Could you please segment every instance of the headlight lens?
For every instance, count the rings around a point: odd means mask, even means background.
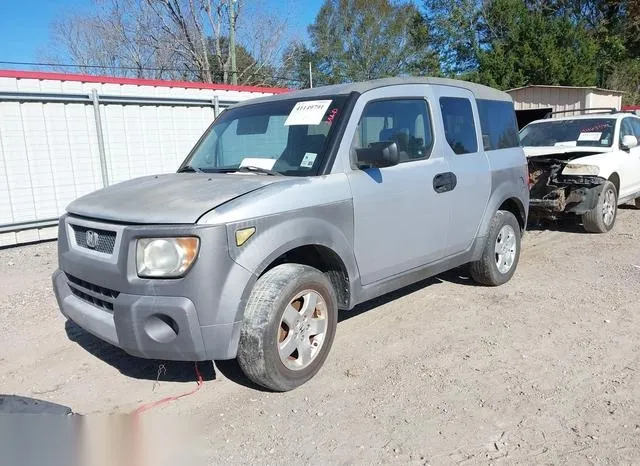
[[[576,164],[571,163],[567,164],[561,174],[568,175],[576,175],[587,176],[591,175],[596,176],[598,175],[600,170],[598,166],[581,164]]]
[[[136,259],[138,276],[144,278],[175,278],[183,276],[191,267],[197,256],[199,248],[199,239],[195,237],[182,237],[178,238],[150,238],[138,239],[137,244]]]

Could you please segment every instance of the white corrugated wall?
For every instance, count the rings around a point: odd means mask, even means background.
[[[525,110],[550,108],[554,111],[559,111],[578,110],[586,108],[613,108],[620,109],[622,101],[622,93],[615,91],[610,91],[602,89],[591,88],[542,86],[530,86],[523,88],[507,91],[513,99],[516,110]]]
[[[58,79],[41,79],[0,76],[0,247],[56,237],[55,220],[72,200],[104,186],[94,108],[88,97],[95,88],[99,99],[125,97],[139,99],[156,99],[161,103],[99,103],[102,126],[107,177],[110,184],[145,175],[175,171],[199,137],[214,118],[214,98],[227,104],[269,94],[269,92],[184,88],[173,86],[120,84]],[[198,99],[203,104],[169,105],[161,100],[168,99]],[[54,100],[73,95],[86,95],[86,101],[59,102]],[[22,97],[37,101],[18,101]]]
[[[615,108],[619,110],[622,108],[622,94],[612,93],[605,90],[595,90],[588,94],[587,99],[587,104],[586,104],[588,108]]]
[[[516,110],[524,110],[546,108],[551,108],[555,111],[577,110],[585,107],[586,97],[586,89],[547,87],[528,87],[509,92],[513,99]]]

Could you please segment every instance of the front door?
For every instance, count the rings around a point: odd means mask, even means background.
[[[347,169],[354,205],[354,250],[363,285],[375,283],[429,263],[445,255],[449,225],[450,203],[447,194],[449,165],[437,148],[434,130],[432,95],[429,86],[406,85],[370,91],[358,100],[353,112],[354,118],[344,135],[351,141],[351,167]],[[355,164],[355,149],[369,147],[370,143],[394,141],[399,149],[400,163],[393,167],[359,169]]]

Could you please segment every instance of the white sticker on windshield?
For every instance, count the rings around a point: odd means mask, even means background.
[[[584,132],[579,135],[578,140],[579,141],[600,141],[601,135],[602,137],[602,132]]]
[[[271,170],[275,164],[276,159],[263,158],[245,158],[240,162],[240,167],[248,166],[252,166],[264,169]]]
[[[324,115],[331,104],[333,100],[320,100],[316,101],[309,101],[299,102],[296,104],[285,122],[285,126],[304,125],[316,125],[320,124]]]
[[[305,154],[300,164],[300,167],[305,168],[311,168],[313,165],[316,159],[317,155],[316,153],[305,153]]]

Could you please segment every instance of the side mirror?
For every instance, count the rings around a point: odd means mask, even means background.
[[[622,139],[621,145],[624,150],[629,150],[638,146],[638,140],[635,136],[631,135],[624,135]]]
[[[396,143],[392,142],[377,142],[375,143],[371,143],[369,147],[356,149],[356,162],[359,167],[364,166],[382,168],[397,165],[399,161],[398,149]]]

